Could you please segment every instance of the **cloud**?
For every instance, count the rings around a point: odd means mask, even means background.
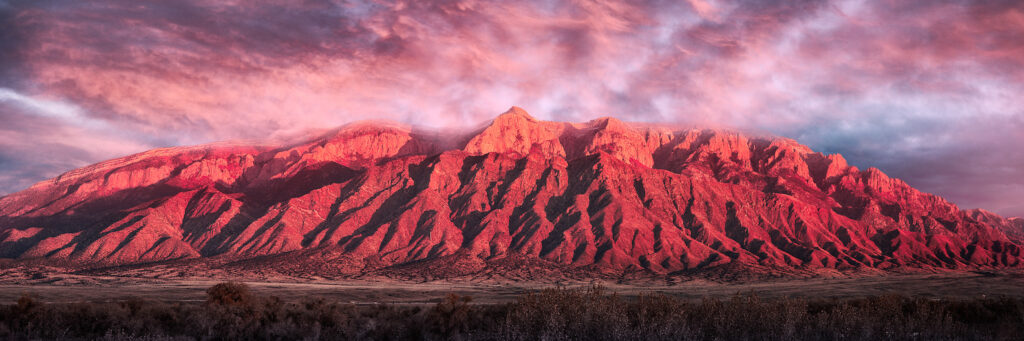
[[[1019,129],[1024,107],[1019,95],[1024,89],[1024,5],[1016,1],[714,1],[710,0],[672,1],[370,1],[140,2],[122,0],[101,2],[58,1],[12,2],[0,9],[0,81],[21,99],[16,120],[57,120],[64,129],[77,129],[74,119],[104,127],[77,131],[98,142],[114,131],[139,134],[112,134],[138,148],[285,135],[366,118],[382,118],[432,126],[473,126],[515,103],[541,118],[578,121],[612,114],[627,120],[728,126],[794,137],[818,150],[845,153],[859,167],[875,166],[966,207],[983,206],[1011,215],[1024,215],[1024,190],[1014,174],[1024,157],[1015,147],[1024,142]],[[10,179],[17,168],[46,164],[6,153],[0,172]],[[77,109],[72,118],[52,116],[57,112],[26,103],[64,103]],[[99,161],[100,155],[78,154],[88,162]],[[72,165],[49,165],[64,170]]]
[[[16,94],[12,95],[6,90],[0,90],[0,122],[4,122],[0,128],[0,193],[9,193],[26,188],[36,182],[56,176],[68,170],[98,162],[155,147],[136,137],[93,124],[81,124],[78,118],[64,111],[75,111],[71,105],[45,102],[29,98],[21,98]]]

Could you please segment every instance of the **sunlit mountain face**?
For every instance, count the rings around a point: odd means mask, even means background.
[[[386,120],[442,131],[473,132],[511,104],[524,108],[539,121],[584,122],[609,115],[623,121],[697,128],[734,129],[749,134],[787,137],[818,152],[843,155],[849,164],[863,170],[873,167],[920,190],[941,196],[963,208],[981,207],[1005,217],[1024,215],[1024,105],[1019,94],[1024,93],[1024,4],[1018,1],[690,1],[673,2],[603,1],[320,2],[266,1],[256,2],[0,1],[0,193],[11,194],[81,166],[161,147],[176,147],[230,140],[236,144],[279,146],[298,143],[332,128],[365,119]]]
[[[963,210],[943,198],[920,191],[873,168],[862,170],[849,164],[841,154],[822,154],[787,138],[744,134],[733,131],[628,123],[609,117],[578,123],[542,121],[515,106],[477,130],[455,133],[377,122],[353,123],[297,143],[277,145],[218,144],[157,149],[77,169],[0,199],[0,257],[17,262],[51,264],[82,270],[125,265],[151,266],[194,264],[256,276],[275,274],[286,276],[448,278],[546,280],[631,276],[656,277],[713,271],[735,276],[823,275],[837,271],[862,272],[920,270],[934,271],[1018,268],[1023,264],[1021,222],[981,210]]]

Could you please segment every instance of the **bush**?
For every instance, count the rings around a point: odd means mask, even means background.
[[[468,330],[470,326],[469,321],[472,310],[469,304],[473,299],[468,296],[461,296],[450,293],[439,303],[431,310],[427,318],[427,322],[431,327],[430,331],[446,337],[451,337],[462,333]]]
[[[1024,335],[1024,300],[1013,298],[988,298],[968,300],[944,300],[888,296],[841,300],[763,299],[754,294],[739,294],[727,299],[708,299],[692,302],[656,293],[624,298],[599,287],[572,289],[558,288],[529,293],[508,304],[473,304],[472,298],[450,294],[434,306],[356,305],[311,298],[295,302],[253,295],[243,283],[223,283],[210,287],[206,304],[164,302],[136,299],[94,303],[43,303],[36,297],[26,293],[13,304],[0,307],[0,339],[128,339],[151,340],[191,339],[218,340],[238,339],[379,340],[535,340],[810,340],[831,339],[854,340],[959,340],[1022,339]]]
[[[207,304],[243,306],[248,305],[252,302],[252,297],[249,288],[246,284],[238,282],[225,282],[214,285],[207,290]]]

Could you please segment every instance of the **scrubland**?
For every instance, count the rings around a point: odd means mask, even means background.
[[[73,302],[47,302],[29,292],[0,307],[0,339],[21,339],[254,340],[403,340],[408,339],[455,340],[830,340],[986,340],[995,339],[1018,340],[1024,337],[1024,298],[1011,296],[945,298],[892,295],[853,298],[763,297],[753,292],[695,300],[659,293],[619,294],[601,286],[559,287],[528,291],[508,301],[480,303],[472,297],[451,293],[427,303],[405,304],[391,303],[361,304],[320,297],[290,297],[285,299],[252,290],[249,284],[228,281],[208,287],[202,300],[169,301],[147,298],[136,298]]]

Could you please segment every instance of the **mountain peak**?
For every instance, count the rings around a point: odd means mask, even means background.
[[[981,208],[973,208],[966,211],[973,215],[978,215],[995,216],[999,216],[995,213]]]
[[[599,127],[606,130],[625,130],[629,127],[622,121],[610,116],[606,116],[594,120]]]
[[[554,122],[538,121],[521,108],[514,106],[499,116],[485,129],[469,140],[464,150],[473,154],[500,153],[516,153],[524,156],[532,151],[538,150],[546,156],[565,156],[565,151],[559,140],[562,129],[562,125]]]
[[[513,106],[505,112],[499,115],[497,119],[508,118],[523,118],[532,121],[536,122],[538,120],[532,116],[525,110],[517,106]]]

